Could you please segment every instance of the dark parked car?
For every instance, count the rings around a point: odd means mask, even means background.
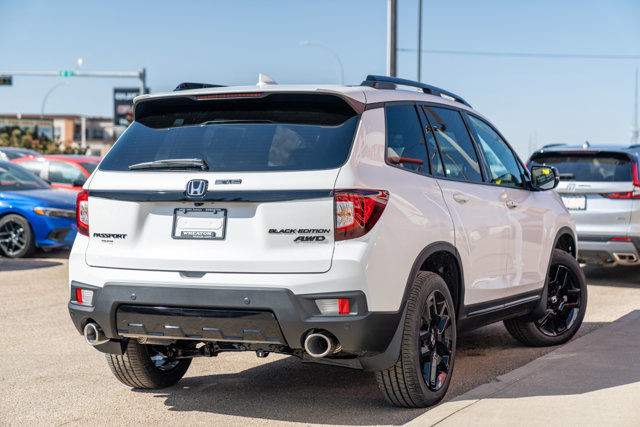
[[[9,147],[0,146],[0,160],[10,161],[21,158],[28,157],[38,156],[41,154],[33,150],[23,148]]]

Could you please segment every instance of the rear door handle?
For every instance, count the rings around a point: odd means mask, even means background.
[[[511,200],[507,200],[506,202],[506,206],[510,209],[516,208],[518,205],[519,204]]]
[[[468,199],[461,194],[459,193],[454,193],[452,196],[452,197],[456,202],[460,204],[464,204],[468,202]]]

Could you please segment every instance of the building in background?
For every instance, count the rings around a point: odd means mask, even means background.
[[[55,140],[63,147],[87,147],[86,155],[99,156],[104,156],[114,143],[117,137],[122,131],[122,126],[115,126],[112,117],[86,117],[79,115],[30,115],[20,115],[0,114],[0,129],[9,126],[16,126],[22,129],[38,128],[38,132],[42,133]]]

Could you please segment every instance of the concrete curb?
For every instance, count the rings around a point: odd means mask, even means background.
[[[640,319],[640,309],[629,313],[616,320],[564,345],[557,349],[523,366],[496,378],[491,382],[477,387],[447,402],[441,404],[433,408],[406,424],[417,426],[434,425],[443,421],[450,416],[471,406],[483,399],[489,398],[502,391],[515,385],[520,381],[544,370],[547,365],[554,364],[559,360],[573,356],[581,349],[602,338],[610,335],[621,323],[633,322]]]

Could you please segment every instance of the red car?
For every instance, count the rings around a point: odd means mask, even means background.
[[[52,187],[80,191],[85,182],[98,165],[101,159],[100,157],[96,157],[76,155],[45,155],[41,156],[15,159],[11,162],[19,164],[37,176],[51,183]]]

